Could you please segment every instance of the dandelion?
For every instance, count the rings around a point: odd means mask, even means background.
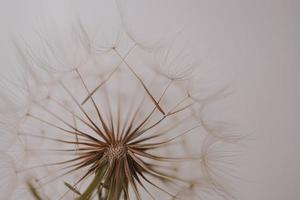
[[[226,187],[218,181],[218,174],[226,163],[221,160],[226,157],[221,150],[214,151],[223,145],[237,142],[240,138],[236,135],[224,133],[223,123],[213,123],[204,118],[204,108],[211,102],[226,95],[227,90],[223,89],[203,97],[189,86],[195,85],[193,77],[196,72],[196,65],[190,57],[177,51],[173,44],[167,48],[160,47],[155,50],[148,51],[124,29],[113,41],[106,44],[97,44],[97,37],[91,37],[80,22],[73,31],[69,41],[73,46],[64,46],[65,43],[51,43],[38,33],[41,46],[37,50],[24,42],[15,46],[22,65],[21,77],[16,78],[3,78],[1,84],[1,103],[6,106],[1,107],[1,129],[4,133],[1,138],[16,136],[14,140],[10,138],[1,156],[1,174],[5,175],[1,180],[1,199],[17,198],[42,200],[47,199],[67,199],[86,200],[91,199],[108,200],[131,199],[228,199],[232,198]]]

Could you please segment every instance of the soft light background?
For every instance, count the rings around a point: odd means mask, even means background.
[[[300,73],[300,1],[284,0],[206,0],[129,0],[124,4],[127,10],[127,21],[136,35],[147,42],[154,41],[162,36],[167,38],[169,34],[183,30],[183,34],[188,41],[186,46],[192,48],[205,72],[204,77],[213,83],[220,81],[229,83],[236,93],[218,106],[215,115],[235,123],[240,132],[251,136],[244,143],[236,174],[239,178],[236,185],[236,192],[240,200],[298,200],[300,195],[300,97],[299,93]],[[86,23],[94,25],[101,24],[109,25],[116,11],[113,1],[91,0],[0,0],[0,62],[1,74],[11,70],[14,59],[10,44],[13,35],[26,35],[34,28],[38,27],[45,22],[49,23],[54,22],[63,26],[69,23],[76,15],[84,19]]]

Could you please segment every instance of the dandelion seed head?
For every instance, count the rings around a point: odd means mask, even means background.
[[[189,54],[185,54],[174,45],[164,48],[149,48],[137,41],[125,27],[123,32],[114,34],[116,40],[100,44],[100,40],[90,34],[80,22],[77,26],[71,28],[72,35],[65,41],[49,40],[39,32],[38,37],[41,44],[39,48],[32,47],[28,44],[24,45],[16,45],[17,51],[26,72],[20,82],[16,85],[11,79],[1,82],[5,91],[0,93],[0,100],[8,106],[10,102],[17,104],[8,112],[1,112],[1,117],[14,116],[9,124],[15,125],[14,130],[9,130],[5,122],[6,132],[15,132],[15,143],[11,142],[10,154],[19,161],[14,175],[22,177],[16,191],[26,187],[34,198],[65,199],[76,199],[80,200],[93,199],[105,200],[132,199],[179,199],[183,196],[197,197],[199,189],[209,193],[214,191],[221,196],[229,196],[218,182],[218,168],[222,159],[215,154],[212,147],[220,142],[233,144],[238,141],[239,136],[223,131],[225,125],[218,122],[213,123],[203,116],[203,107],[208,103],[227,95],[224,89],[204,95],[193,87],[197,87],[192,77],[196,75],[196,63]],[[14,181],[14,176],[8,178]],[[193,84],[192,90],[188,87]]]

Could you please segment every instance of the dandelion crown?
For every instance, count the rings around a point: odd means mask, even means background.
[[[1,113],[1,131],[15,136],[8,151],[1,154],[0,167],[5,175],[1,184],[7,189],[0,194],[1,199],[66,199],[87,200],[91,199],[108,200],[131,199],[228,199],[233,198],[227,188],[219,181],[220,167],[226,157],[219,147],[237,142],[240,138],[234,134],[224,133],[224,123],[212,122],[207,119],[204,111],[207,105],[227,95],[226,87],[205,95],[201,93],[195,78],[197,70],[194,60],[188,55],[177,49],[175,44],[148,47],[143,45],[125,28],[117,33],[113,41],[100,44],[96,36],[91,36],[81,23],[76,23],[72,37],[65,39],[72,42],[73,48],[50,41],[39,35],[41,47],[36,49],[27,44],[18,43],[15,47],[21,64],[20,75],[17,79],[1,77],[1,102],[11,108]]]

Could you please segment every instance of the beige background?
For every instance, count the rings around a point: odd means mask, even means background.
[[[207,71],[207,76],[211,81],[219,80],[230,82],[236,93],[225,101],[223,107],[231,107],[224,113],[216,113],[235,123],[241,132],[251,136],[244,144],[237,174],[240,178],[236,187],[236,192],[240,200],[296,200],[300,198],[300,99],[299,91],[300,77],[300,1],[294,0],[221,0],[217,1],[213,0],[206,1],[198,0],[144,0],[131,0],[126,3],[128,8],[127,21],[133,27],[133,31],[143,40],[152,41],[163,35],[182,30],[200,61],[201,67]],[[10,69],[13,62],[13,55],[10,49],[11,36],[17,34],[29,34],[31,29],[40,25],[47,20],[56,22],[60,25],[66,24],[75,16],[83,17],[87,23],[103,23],[106,28],[114,18],[106,16],[115,16],[115,7],[110,1],[70,0],[0,0],[0,54],[1,74]]]

